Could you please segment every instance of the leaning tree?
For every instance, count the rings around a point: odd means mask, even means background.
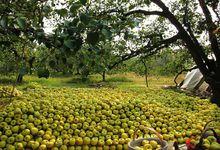
[[[219,21],[220,23],[220,5],[219,0],[198,0],[194,1],[184,0],[178,0],[170,1],[170,3],[160,0],[141,0],[137,2],[131,2],[124,0],[117,3],[109,1],[100,1],[99,8],[97,13],[100,16],[109,16],[109,18],[114,18],[111,16],[116,16],[121,17],[120,23],[123,24],[127,19],[135,21],[140,18],[144,20],[148,18],[152,20],[151,16],[156,16],[152,21],[157,23],[157,25],[152,27],[152,24],[144,22],[140,30],[144,28],[152,28],[152,30],[145,32],[145,38],[145,44],[142,43],[142,47],[130,52],[121,57],[118,62],[123,61],[144,53],[153,54],[159,50],[172,44],[175,46],[176,44],[185,46],[203,75],[205,80],[210,86],[213,92],[212,101],[220,105],[220,32]],[[209,59],[208,56],[214,56],[214,59]],[[166,30],[167,25],[172,26]],[[113,66],[118,64],[116,62]],[[127,29],[127,26],[123,27]],[[118,27],[120,27],[119,23]]]

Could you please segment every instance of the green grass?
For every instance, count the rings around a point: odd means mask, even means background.
[[[36,76],[30,76],[28,75],[24,76],[24,79],[22,84],[17,85],[18,89],[25,88],[28,84],[35,83],[50,88],[59,88],[63,87],[80,88],[84,88],[91,87],[91,85],[100,84],[104,86],[116,87],[124,89],[129,88],[144,88],[146,87],[145,78],[132,73],[124,73],[126,74],[121,74],[107,75],[106,78],[106,82],[102,82],[102,79],[100,75],[93,75],[89,76],[88,80],[87,80],[83,82],[79,76],[51,77],[47,79],[43,78],[39,78]],[[159,87],[159,88],[164,85],[174,85],[172,77],[160,77],[150,76],[148,79],[148,84],[150,88],[154,88]],[[0,85],[12,85],[15,79],[16,78],[12,77],[1,76],[0,79]]]
[[[63,76],[51,77],[47,79],[43,78],[39,78],[36,76],[30,76],[28,75],[24,76],[24,79],[22,84],[16,85],[18,89],[20,89],[24,88],[30,84],[32,83],[36,83],[42,86],[44,86],[50,88],[60,88],[64,87],[77,88],[88,88],[95,87],[94,85],[98,84],[102,84],[105,87],[116,87],[124,89],[131,88],[135,88],[139,89],[142,88],[146,88],[145,78],[143,76],[139,76],[133,73],[126,73],[122,74],[106,75],[106,82],[102,82],[102,77],[99,75],[90,75],[88,79],[89,80],[87,80],[83,82],[80,77],[81,76]],[[154,76],[149,76],[148,78],[148,82],[149,88],[160,88],[165,85],[174,85],[173,78],[174,77]],[[0,85],[11,85],[14,83],[15,77],[11,76],[12,77],[0,76]]]

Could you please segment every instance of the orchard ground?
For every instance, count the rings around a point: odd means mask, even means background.
[[[17,88],[21,89],[28,85],[29,83],[33,83],[34,82],[48,88],[59,88],[63,87],[78,88],[87,88],[91,87],[90,85],[94,83],[94,84],[99,83],[103,80],[102,79],[100,75],[90,75],[87,81],[83,82],[81,81],[80,76],[70,76],[56,75],[58,76],[48,78],[48,79],[43,78],[39,78],[36,76],[24,76],[24,80],[23,84],[17,85]],[[145,88],[146,86],[145,78],[134,73],[126,73],[122,74],[119,74],[107,75],[105,84],[104,82],[103,85],[113,86],[119,88],[138,88],[140,87]],[[173,78],[173,76],[149,76],[148,79],[148,83],[150,88],[154,88],[156,87],[160,88],[164,86],[165,85],[174,85]],[[12,85],[14,81],[13,76],[0,76],[0,85]],[[185,75],[181,75],[178,80],[179,82],[183,80],[184,76]]]
[[[82,147],[84,149],[127,149],[127,144],[133,136],[135,130],[138,130],[137,135],[147,137],[154,137],[155,135],[144,127],[153,127],[157,132],[161,133],[166,141],[173,141],[177,140],[180,143],[185,143],[186,139],[191,138],[194,143],[198,141],[204,126],[208,121],[220,118],[220,110],[216,105],[212,104],[206,99],[201,99],[197,97],[188,96],[182,92],[174,90],[161,88],[165,85],[174,85],[173,81],[173,77],[149,77],[148,83],[150,87],[146,87],[144,78],[130,73],[129,74],[111,75],[107,76],[107,81],[104,83],[100,83],[101,79],[98,75],[91,76],[89,81],[81,82],[78,78],[68,77],[57,77],[46,79],[42,79],[32,76],[25,76],[23,84],[15,86],[18,90],[14,93],[12,98],[5,95],[1,95],[0,127],[0,138],[1,136],[0,148],[8,148],[12,149],[16,148],[25,149],[79,149]],[[205,140],[204,146],[208,148],[217,145],[216,139],[211,135],[210,138]],[[3,91],[11,90],[11,87],[7,84],[12,83],[10,79],[2,76],[1,87],[7,86]],[[219,121],[212,123],[219,135],[220,122]],[[155,149],[160,148],[153,145],[148,145],[149,149]]]

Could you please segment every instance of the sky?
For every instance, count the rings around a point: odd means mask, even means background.
[[[49,34],[53,32],[54,26],[52,24],[54,23],[54,19],[45,19],[44,17],[44,24],[45,28],[44,26],[44,31]],[[65,5],[61,5],[61,3],[65,3],[67,1],[65,0],[59,0],[59,5],[56,5],[56,9],[60,9],[65,8]]]

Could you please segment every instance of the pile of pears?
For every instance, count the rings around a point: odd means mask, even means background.
[[[142,95],[136,91],[132,90],[113,89],[107,88],[94,89],[90,88],[86,89],[78,88],[33,88],[33,90],[22,91],[23,93],[18,99],[14,98],[12,103],[4,107],[0,112],[0,149],[12,150],[17,149],[21,150],[25,149],[36,149],[43,150],[47,149],[58,150],[58,149],[65,150],[80,149],[85,150],[89,149],[108,150],[116,150],[128,149],[128,142],[130,142],[135,133],[139,137],[157,137],[154,133],[146,129],[147,126],[153,128],[162,135],[164,140],[169,141],[177,141],[180,143],[185,143],[185,140],[191,137],[198,140],[205,124],[211,119],[215,119],[220,117],[219,108],[205,100],[203,101],[195,99],[192,106],[196,110],[190,110],[176,107],[177,103],[175,103],[175,107],[171,107],[172,103],[165,105],[163,101],[168,101],[169,97],[173,96],[173,92],[166,97],[158,95],[151,97]],[[147,140],[143,146],[154,149],[160,149],[160,145],[152,142],[147,144]],[[182,100],[189,102],[185,98],[193,99],[190,97],[184,96]],[[220,127],[219,123],[214,123],[213,126]],[[180,98],[181,94],[176,93],[176,97]],[[166,91],[159,92],[166,94]],[[153,99],[158,99],[158,101],[152,100]],[[150,95],[149,91],[146,92]],[[173,97],[172,100],[175,101]]]

